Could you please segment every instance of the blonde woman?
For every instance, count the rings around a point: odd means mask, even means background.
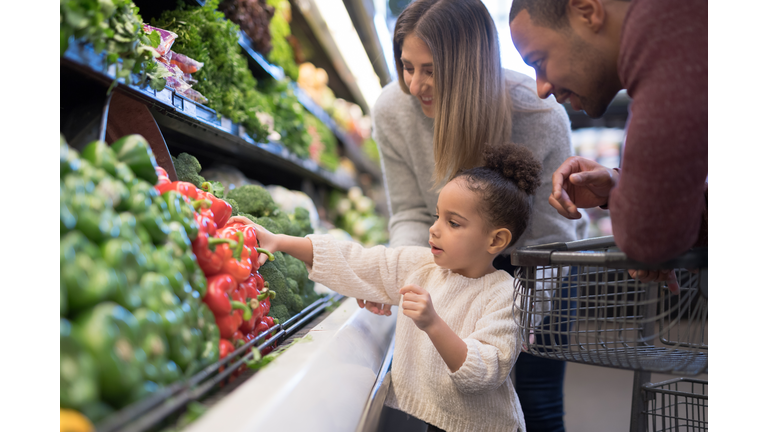
[[[433,223],[439,188],[459,170],[480,166],[485,143],[512,142],[527,147],[542,164],[542,183],[535,193],[532,219],[526,230],[512,247],[583,238],[586,232],[586,218],[575,221],[562,218],[548,203],[552,172],[572,154],[570,142],[570,124],[564,109],[551,97],[545,100],[538,99],[535,81],[523,74],[502,69],[497,34],[493,20],[480,0],[415,0],[400,14],[395,27],[394,50],[398,80],[386,86],[373,109],[373,136],[379,147],[390,214],[390,246],[428,245],[430,227]],[[564,430],[562,392],[565,363],[531,356],[522,353],[515,367],[515,380],[529,432]],[[374,313],[389,315],[390,306],[363,302],[358,303]],[[511,273],[510,257],[498,257],[493,265]]]

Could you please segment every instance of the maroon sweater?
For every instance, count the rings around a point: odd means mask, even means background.
[[[609,200],[613,232],[617,245],[631,258],[646,262],[660,262],[674,257],[697,243],[701,231],[706,232],[706,211],[705,196],[708,155],[708,122],[707,0],[632,0],[623,25],[618,66],[620,79],[632,100],[627,128],[625,148],[619,184],[611,193]]]

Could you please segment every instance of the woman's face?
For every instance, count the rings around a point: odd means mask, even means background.
[[[403,74],[404,80],[410,91],[410,94],[418,99],[425,115],[430,118],[434,118],[433,91],[433,58],[431,52],[423,40],[412,34],[405,37],[403,42],[401,58],[403,65]]]

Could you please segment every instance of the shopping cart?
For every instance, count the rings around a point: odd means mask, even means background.
[[[707,372],[707,249],[692,250],[668,262],[658,265],[649,265],[631,260],[614,245],[613,236],[563,243],[556,243],[520,248],[513,254],[512,263],[519,267],[514,274],[517,280],[516,301],[522,310],[518,322],[524,335],[534,335],[533,341],[526,340],[527,352],[536,356],[600,366],[635,370],[631,431],[644,431],[651,426],[645,413],[650,412],[644,398],[643,385],[649,383],[652,372],[691,376]],[[663,283],[643,283],[629,277],[628,269],[665,269],[674,268],[680,288],[675,294]],[[703,424],[706,431],[706,419],[704,415]]]

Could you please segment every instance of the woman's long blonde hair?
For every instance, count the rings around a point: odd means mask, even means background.
[[[479,166],[482,162],[483,150],[487,144],[507,142],[511,135],[511,103],[501,64],[498,37],[494,22],[481,0],[415,0],[401,13],[397,20],[394,33],[394,53],[400,86],[405,93],[411,94],[403,78],[402,47],[406,36],[413,34],[425,42],[433,57],[434,104],[435,108],[433,146],[435,162],[433,186],[437,187],[460,170]]]

